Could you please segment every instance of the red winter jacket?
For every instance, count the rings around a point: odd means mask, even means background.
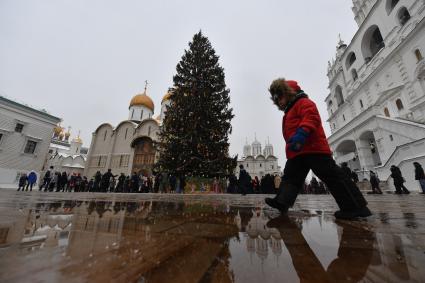
[[[300,155],[316,153],[332,155],[332,152],[327,141],[325,133],[323,129],[319,112],[314,102],[308,98],[309,97],[301,92],[296,98],[285,110],[285,114],[282,123],[282,128],[283,136],[286,142],[286,156],[288,160]],[[289,149],[288,140],[294,135],[299,127],[301,127],[310,134],[309,135],[304,146],[300,152],[294,152]]]

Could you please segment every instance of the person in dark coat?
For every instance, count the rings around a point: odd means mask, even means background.
[[[161,180],[162,175],[160,174],[162,173],[158,172],[155,174],[154,185],[153,189],[154,193],[158,193],[159,191]]]
[[[102,179],[102,175],[100,171],[97,171],[94,177],[94,182],[93,191],[95,192],[99,192],[100,190],[100,186]]]
[[[393,178],[394,184],[396,191],[395,193],[398,194],[407,194],[411,193],[409,191],[404,185],[405,180],[402,175],[401,171],[398,166],[392,165],[390,169],[391,173],[390,177],[391,176]]]
[[[233,174],[232,173],[229,177],[229,182],[227,190],[227,193],[232,194],[233,194],[237,193],[238,187],[238,182],[237,177]]]
[[[238,184],[239,190],[243,196],[244,195],[245,195],[251,191],[251,185],[252,187],[251,181],[251,177],[245,170],[243,165],[239,165],[240,170]]]
[[[51,167],[45,172],[43,179],[43,182],[40,187],[39,189],[40,191],[44,188],[43,187],[45,188],[44,192],[45,190],[46,192],[49,187],[52,178],[51,174],[52,175],[53,166],[49,166]]]
[[[171,174],[169,177],[169,181],[171,193],[174,193],[176,189],[176,186],[177,180],[174,174]]]
[[[24,190],[28,180],[28,177],[26,173],[22,173],[19,179],[18,188],[17,192],[18,191],[22,190],[21,189],[21,187],[23,192]]]
[[[124,183],[124,193],[129,193],[131,189],[130,190],[131,182],[130,176],[126,176]]]
[[[26,190],[27,192],[29,187],[30,189],[31,192],[34,185],[37,181],[37,176],[35,172],[33,171],[31,171],[28,176],[28,182],[26,188]]]
[[[124,190],[124,184],[126,176],[125,177],[124,173],[121,173],[119,177],[118,176],[118,181],[116,189],[116,192],[118,192],[122,193]]]
[[[88,180],[86,176],[85,175],[82,179],[81,186],[80,185],[81,191],[82,192],[87,192],[88,190]]]
[[[94,190],[94,180],[92,177],[88,183],[88,192],[93,192]]]
[[[60,179],[60,187],[59,185],[57,191],[62,190],[63,193],[67,188],[68,184],[68,175],[65,171],[63,172],[62,173]]]
[[[101,182],[101,191],[103,192],[107,192],[110,185],[111,178],[116,177],[111,173],[111,169],[107,169],[109,170],[104,174],[102,175]]]
[[[422,190],[422,194],[423,192],[425,195],[425,175],[424,170],[421,165],[417,162],[414,162],[413,164],[415,168],[415,180],[418,180],[420,184]]]
[[[320,194],[320,190],[319,183],[315,177],[312,177],[311,181],[310,182],[310,190],[311,190],[313,194]]]
[[[186,182],[185,176],[182,173],[182,176],[181,174],[179,178],[180,182],[180,193],[184,193],[185,192]]]
[[[370,169],[370,182],[372,190],[372,194],[382,194],[382,192],[380,188],[380,181],[376,174],[372,171]]]
[[[138,193],[139,191],[140,178],[138,174],[135,172],[134,172],[131,178],[131,182],[130,187],[131,187],[130,192],[133,193]]]
[[[275,198],[266,198],[265,202],[270,206],[279,210],[282,214],[286,214],[289,208],[293,206],[297,197],[303,186],[307,175],[310,170],[324,182],[340,208],[334,215],[340,219],[353,219],[359,217],[366,217],[371,215],[365,199],[357,186],[334,161],[322,124],[320,115],[314,102],[305,94],[296,81],[290,81],[283,79],[276,79],[271,85],[269,90],[272,100],[279,110],[284,111],[282,122],[283,137],[286,143],[286,155],[287,159],[282,180],[280,192]]]
[[[83,180],[80,173],[78,173],[75,179],[75,185],[74,192],[81,192],[81,184]]]

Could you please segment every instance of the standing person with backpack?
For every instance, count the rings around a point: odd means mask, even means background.
[[[336,165],[323,128],[320,115],[314,102],[306,95],[297,82],[283,79],[278,79],[272,82],[269,91],[273,102],[284,114],[282,122],[282,130],[284,139],[286,143],[286,154],[287,160],[279,194],[274,198],[266,198],[265,202],[270,206],[279,210],[282,214],[286,214],[289,208],[293,206],[298,195],[302,189],[307,175],[310,170],[325,183],[340,208],[334,215],[340,219],[351,219],[370,216],[371,213],[362,194],[354,182]]]
[[[418,180],[420,184],[422,191],[423,194],[425,194],[425,175],[424,170],[421,165],[417,162],[414,162],[413,164],[415,168],[415,180]]]

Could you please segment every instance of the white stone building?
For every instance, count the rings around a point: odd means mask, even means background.
[[[161,114],[154,118],[154,104],[152,100],[146,93],[146,87],[144,93],[135,96],[130,100],[128,120],[124,120],[115,127],[107,123],[100,125],[93,134],[85,168],[84,175],[90,178],[98,171],[104,173],[110,168],[114,175],[122,173],[129,175],[134,172],[148,176],[152,174],[152,167],[157,160],[158,154],[152,143],[158,139],[159,128],[165,114],[166,107],[170,102],[170,93],[166,94],[161,103]]]
[[[58,125],[54,130],[54,134],[50,144],[48,157],[47,158],[45,167],[44,165],[45,171],[52,166],[54,171],[65,172],[69,175],[75,174],[79,174],[83,175],[84,173],[86,158],[87,158],[88,148],[83,147],[83,142],[79,135],[69,141],[71,135],[69,130],[63,135],[64,129]]]
[[[389,180],[390,165],[399,165],[408,183],[407,187],[413,190],[420,188],[414,179],[412,162],[417,161],[425,165],[425,61],[423,57],[425,53],[425,0],[353,0],[353,10],[358,29],[348,46],[340,41],[337,47],[336,58],[328,63],[328,73],[330,94],[325,99],[328,109],[330,126],[332,134],[328,139],[338,164],[347,160],[351,169],[365,172],[369,170],[376,170],[381,180]]]
[[[33,170],[40,176],[48,151],[54,127],[62,120],[45,112],[11,100],[0,96],[0,184],[4,185],[16,183],[22,173],[27,173]]]
[[[273,147],[268,141],[266,144],[264,150],[262,150],[262,144],[256,140],[250,146],[247,141],[243,149],[243,154],[242,158],[237,161],[237,166],[235,170],[236,177],[239,175],[239,165],[243,165],[245,169],[250,175],[253,179],[256,176],[261,179],[264,176],[268,174],[273,175],[281,175],[281,168],[278,164],[278,158],[274,156]]]

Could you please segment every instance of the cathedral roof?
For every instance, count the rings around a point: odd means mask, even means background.
[[[146,91],[144,92],[136,95],[131,99],[129,107],[136,106],[144,106],[148,108],[153,111],[154,111],[154,104],[152,100],[149,96],[146,95]]]

